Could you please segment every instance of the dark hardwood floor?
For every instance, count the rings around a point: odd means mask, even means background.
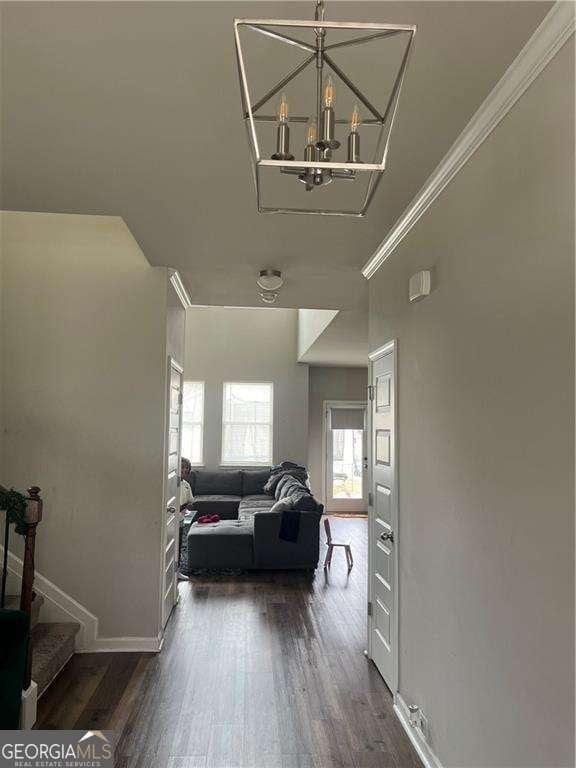
[[[180,585],[181,600],[169,624],[164,647],[160,655],[125,653],[76,655],[39,703],[38,728],[115,729],[118,735],[116,768],[420,768],[420,762],[393,712],[390,693],[372,664],[364,656],[366,625],[366,519],[331,518],[333,539],[351,541],[356,565],[348,576],[343,550],[335,553],[329,577],[319,568],[313,580],[298,573],[256,573],[234,578],[200,578]]]

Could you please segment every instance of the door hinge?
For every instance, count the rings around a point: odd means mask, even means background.
[[[178,401],[179,405],[182,405],[183,403],[183,395],[182,391],[180,391],[178,397]]]
[[[368,385],[368,396],[370,401],[373,401],[374,399],[374,385]]]
[[[367,605],[367,610],[368,616],[372,616],[372,602],[369,601]]]
[[[374,501],[372,492],[369,492],[368,495],[368,506],[371,507],[373,506]]]

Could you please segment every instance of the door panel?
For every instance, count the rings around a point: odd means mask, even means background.
[[[369,626],[371,655],[389,688],[395,693],[396,683],[397,653],[395,632],[397,604],[396,589],[397,552],[396,529],[396,498],[397,492],[395,443],[396,439],[395,408],[395,348],[392,344],[387,352],[372,361],[371,439],[373,504],[370,513],[370,590],[372,610]]]

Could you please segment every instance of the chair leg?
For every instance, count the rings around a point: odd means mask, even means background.
[[[351,548],[348,544],[345,549],[348,566],[348,570],[351,570],[353,566],[353,560]]]
[[[330,567],[331,563],[333,547],[330,543],[328,546],[326,555],[324,563],[324,567],[325,569]]]

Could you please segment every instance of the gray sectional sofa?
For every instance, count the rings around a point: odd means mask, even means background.
[[[313,570],[317,566],[319,554],[319,524],[323,509],[313,497],[304,479],[290,475],[290,466],[283,470],[281,464],[279,468],[259,470],[194,471],[190,479],[194,498],[193,522],[203,515],[219,514],[220,521],[215,523],[192,524],[187,533],[187,566],[189,571],[201,568],[267,569],[300,569]]]

